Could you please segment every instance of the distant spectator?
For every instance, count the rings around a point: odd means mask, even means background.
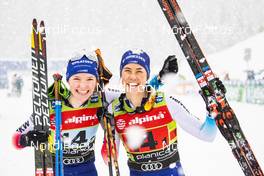
[[[12,86],[10,96],[15,96],[20,97],[22,92],[22,87],[23,89],[24,82],[21,76],[15,73],[12,77],[11,84],[11,88]]]
[[[225,73],[224,78],[225,81],[229,81],[230,80],[229,73]]]

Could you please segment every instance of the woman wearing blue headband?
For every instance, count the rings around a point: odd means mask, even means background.
[[[108,110],[114,118],[116,134],[116,143],[118,147],[120,139],[126,150],[128,158],[128,165],[131,176],[183,176],[184,174],[181,166],[177,143],[177,128],[179,124],[185,131],[202,140],[207,141],[213,141],[216,135],[217,129],[214,119],[216,115],[211,115],[209,111],[206,116],[204,123],[194,116],[186,109],[184,105],[173,96],[169,96],[162,92],[156,92],[146,84],[150,74],[150,58],[146,52],[142,51],[136,51],[128,50],[123,54],[120,65],[120,72],[122,84],[125,88],[125,93],[122,94],[109,105]],[[107,155],[103,151],[102,155]],[[222,85],[221,80],[218,84]]]

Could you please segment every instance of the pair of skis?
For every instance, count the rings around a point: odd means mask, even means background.
[[[33,108],[33,112],[34,130],[39,131],[46,131],[48,134],[50,131],[49,103],[48,92],[48,80],[46,46],[46,35],[45,30],[44,21],[41,21],[38,30],[38,24],[36,19],[33,19],[32,25],[31,42],[31,50],[32,72],[32,88]],[[50,152],[53,146],[52,146],[47,142],[39,144],[35,147],[35,176],[54,176],[52,153]],[[62,176],[63,174],[62,168],[63,164],[62,159],[62,148],[60,136],[60,122],[59,120],[57,125],[56,123],[56,140],[56,144],[59,145],[56,149],[56,176]],[[57,116],[61,114],[59,100],[58,96],[56,98],[57,105],[55,105],[56,115],[56,119],[60,118],[60,116],[57,118]]]
[[[47,67],[46,44],[46,35],[45,30],[44,21],[41,21],[39,30],[38,27],[37,20],[33,19],[32,25],[31,42],[31,50],[32,72],[32,88],[33,108],[33,112],[34,130],[40,131],[44,131],[49,132],[50,128],[49,112],[48,91]],[[50,149],[48,142],[43,143],[35,145],[35,176],[54,176],[53,168],[52,155],[49,149]]]
[[[218,88],[216,84],[216,78],[209,65],[192,32],[178,4],[176,0],[158,0],[158,2],[183,52],[201,89],[203,96],[209,100],[213,100],[210,105],[218,115],[215,120],[218,127],[221,133],[227,141],[230,146],[232,151],[240,166],[245,176],[263,176],[263,173],[253,152],[240,126],[237,118],[234,112],[227,101],[224,93],[220,90]],[[221,109],[216,109],[215,107],[219,107]]]

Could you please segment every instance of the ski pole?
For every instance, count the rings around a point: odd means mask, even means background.
[[[62,77],[62,76],[58,74],[54,74],[53,76],[54,80],[55,100],[55,124],[56,128],[55,137],[56,140],[55,141],[55,161],[56,173],[55,171],[56,176],[63,176],[63,149],[61,137],[61,102],[59,94],[59,82],[61,81]]]
[[[103,116],[102,114],[104,124],[106,140],[107,144],[107,153],[108,157],[109,175],[112,176],[113,176],[112,163],[112,156],[113,154],[114,165],[116,176],[120,176],[119,168],[118,163],[116,149],[114,143],[115,143],[112,131],[111,124],[111,120],[108,116],[107,118],[107,108],[106,110],[107,104],[104,91],[104,69],[106,69],[105,65],[104,64],[100,49],[97,49],[95,52],[98,60],[98,64],[99,80],[99,84],[101,91],[102,104]],[[112,76],[112,75],[109,70],[107,70],[105,71],[109,74],[111,74],[110,77]]]

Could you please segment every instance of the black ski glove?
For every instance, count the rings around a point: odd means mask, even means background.
[[[214,97],[208,96],[210,97],[205,96],[200,89],[199,94],[201,95],[205,102],[207,111],[209,115],[213,118],[216,118],[220,111],[221,111],[221,107],[220,103],[217,102]],[[223,93],[225,94],[226,93],[226,89],[221,80],[217,77],[215,79],[215,84],[218,89]]]
[[[177,73],[178,71],[178,66],[177,59],[175,55],[171,55],[169,56],[168,56],[166,60],[165,60],[162,68],[160,72],[159,71],[159,75],[160,79],[163,78],[161,77],[168,73]]]
[[[222,93],[225,94],[226,94],[227,91],[222,81],[217,77],[218,78],[215,78],[216,83],[215,81],[215,83],[218,89],[221,90]]]
[[[40,131],[32,130],[34,131],[29,131],[28,133],[21,135],[19,143],[20,143],[20,145],[24,147],[28,146],[32,146],[32,143],[36,146],[44,142],[47,142],[48,140],[49,134],[45,131]]]

